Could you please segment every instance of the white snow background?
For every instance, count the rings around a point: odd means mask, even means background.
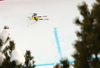
[[[88,4],[90,9],[91,9],[91,3],[92,5],[95,0],[3,0],[5,1],[0,1],[0,31],[2,31],[2,30],[5,25],[9,26],[10,36],[13,41],[14,39],[15,45],[21,51],[23,55],[25,54],[26,50],[31,50],[32,55],[34,56],[35,64],[37,65],[42,64],[59,63],[60,58],[61,59],[58,49],[54,33],[54,28],[57,28],[57,33],[60,45],[62,56],[64,58],[68,57],[69,61],[73,61],[74,60],[71,55],[74,53],[74,49],[72,45],[75,41],[77,38],[75,33],[79,28],[73,23],[76,17],[80,17],[81,20],[83,18],[81,17],[78,8],[77,10],[77,5],[82,3],[84,1]],[[27,18],[28,16],[32,16],[33,13],[37,13],[39,15],[43,15],[41,16],[47,15],[49,19],[50,20],[37,21],[39,22],[34,23],[34,21]],[[53,68],[53,65],[49,65],[51,66],[38,66],[35,68]]]

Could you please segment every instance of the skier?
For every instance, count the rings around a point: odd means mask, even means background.
[[[37,13],[33,13],[32,18],[34,20],[38,21]]]

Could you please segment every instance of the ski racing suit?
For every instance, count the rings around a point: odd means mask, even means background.
[[[38,18],[36,13],[33,13],[32,18],[34,20],[38,21]]]

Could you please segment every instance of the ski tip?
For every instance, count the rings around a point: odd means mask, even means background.
[[[42,17],[46,17],[48,16],[44,16]]]
[[[46,20],[50,20],[48,19],[43,19]]]

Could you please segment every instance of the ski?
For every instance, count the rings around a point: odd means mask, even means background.
[[[46,17],[49,17],[47,15],[41,16],[42,15],[38,16],[38,20],[50,20]]]
[[[44,16],[42,17],[46,17],[48,16]]]
[[[37,19],[40,20],[44,20],[42,19]]]
[[[46,15],[44,16],[37,16],[40,17],[48,17]]]
[[[42,16],[41,15],[37,16],[38,18],[38,20],[50,20],[46,17],[49,17],[46,15]],[[30,20],[33,20],[32,17],[26,17]]]
[[[48,19],[37,19],[40,20],[50,20]]]

